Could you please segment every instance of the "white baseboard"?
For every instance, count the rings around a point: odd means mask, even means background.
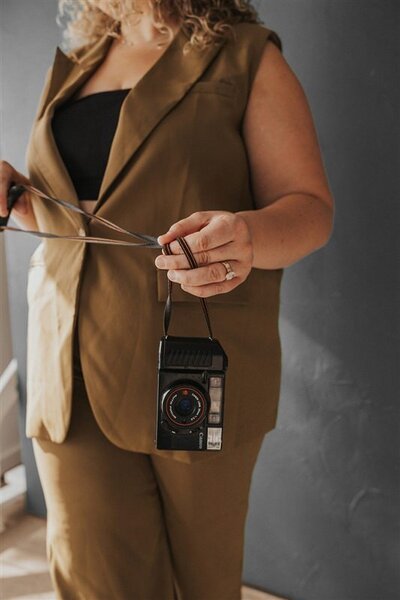
[[[0,533],[5,530],[6,526],[9,521],[13,520],[21,513],[25,510],[25,499],[27,488],[26,481],[25,466],[21,464],[6,472],[4,476],[5,484],[0,489]]]

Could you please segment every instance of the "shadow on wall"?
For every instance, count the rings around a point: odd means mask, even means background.
[[[286,57],[302,83],[310,103],[336,205],[335,230],[327,246],[285,270],[282,283],[280,328],[282,340],[283,362],[281,397],[277,428],[267,435],[254,473],[245,558],[245,580],[293,600],[395,600],[400,597],[398,560],[400,533],[396,507],[400,504],[399,451],[400,423],[398,398],[399,380],[399,303],[398,235],[400,182],[397,176],[399,160],[399,88],[394,57],[399,55],[398,28],[400,5],[393,0],[383,3],[367,0],[338,3],[327,0],[294,2],[262,2],[264,20],[282,34]]]

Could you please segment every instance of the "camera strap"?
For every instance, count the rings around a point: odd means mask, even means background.
[[[168,293],[164,311],[164,335],[167,336],[172,310],[172,281],[168,278]],[[191,268],[197,268],[198,264],[185,238],[181,237],[177,237],[176,240],[180,245],[186,257]],[[210,339],[213,339],[212,329],[205,298],[199,297],[206,322]],[[169,243],[167,243],[163,248],[163,253],[170,255],[172,254]]]
[[[5,230],[29,234],[44,238],[53,238],[66,239],[86,243],[110,244],[113,245],[145,247],[155,249],[162,249],[163,253],[169,255],[173,254],[168,243],[164,245],[159,244],[156,237],[140,233],[130,231],[98,215],[86,211],[79,207],[64,200],[55,198],[45,193],[31,185],[20,184],[16,185],[12,184],[8,191],[7,206],[9,212],[6,217],[0,217],[0,233]],[[141,240],[140,242],[133,242],[93,236],[76,236],[62,235],[16,228],[7,225],[11,210],[18,199],[25,191],[31,192],[45,200],[50,201],[71,210],[81,213],[90,219],[94,219],[110,229],[123,233],[131,237]],[[168,294],[164,309],[164,335],[167,336],[172,312],[172,284],[171,280],[167,278],[168,282]],[[190,268],[197,268],[198,264],[185,238],[179,237],[176,239],[180,245],[188,261]],[[209,338],[213,338],[210,320],[205,299],[199,297],[209,333]]]
[[[104,218],[89,212],[64,200],[57,199],[45,193],[30,185],[12,185],[8,192],[8,198],[7,205],[9,212],[8,216],[0,218],[0,231],[5,230],[26,233],[46,238],[58,238],[87,243],[94,243],[109,244],[125,246],[142,246],[161,249],[163,247],[157,241],[156,237],[139,233],[129,231]],[[34,231],[7,226],[10,213],[16,201],[25,191],[31,192],[45,200],[53,202],[59,205],[84,215],[90,219],[94,219],[109,228],[135,238],[142,240],[141,242],[133,242],[93,236],[75,236],[61,235],[44,232]]]

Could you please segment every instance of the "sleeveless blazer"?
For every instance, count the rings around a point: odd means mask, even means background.
[[[111,442],[124,449],[156,454],[190,463],[211,458],[214,452],[164,451],[154,449],[157,383],[157,364],[167,286],[166,271],[159,271],[153,263],[160,250],[80,243],[69,240],[44,239],[30,258],[27,289],[28,310],[26,435],[62,443],[67,435],[71,415],[73,384],[73,330],[78,327],[82,368],[89,399],[98,425]],[[283,50],[279,36],[262,24],[234,24],[235,38],[183,56],[182,48],[188,39],[182,28],[158,61],[127,95],[122,106],[105,173],[94,212],[130,230],[159,236],[174,223],[196,211],[213,210],[238,211],[256,209],[251,191],[249,167],[241,127],[251,85],[266,42],[270,40]],[[278,323],[280,287],[283,270],[253,269],[246,281],[228,293],[213,296],[207,299],[215,337],[220,341],[229,358],[225,392],[223,446],[222,453],[272,430],[276,425],[281,375],[281,349]],[[53,65],[49,68],[29,139],[26,161],[31,184],[47,193],[79,206],[79,202],[52,135],[51,121],[55,108],[68,98],[90,77],[105,55],[112,39],[106,36],[67,55],[57,47]],[[33,207],[40,230],[66,235],[110,236],[110,231],[80,214],[33,196]],[[170,335],[208,336],[199,299],[174,284]],[[127,239],[124,235],[114,232],[113,238]]]

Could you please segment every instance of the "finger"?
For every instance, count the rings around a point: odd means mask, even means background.
[[[157,237],[157,242],[163,245],[172,241],[179,237],[183,237],[190,233],[197,231],[208,223],[213,213],[212,211],[199,211],[175,223],[170,227],[169,231]],[[178,245],[177,251],[182,252],[180,246]]]
[[[30,191],[25,191],[19,196],[12,206],[11,213],[15,211],[17,214],[23,215],[28,213],[28,204],[31,200],[30,199]],[[5,202],[6,210],[5,214],[0,216],[6,216],[9,214],[8,205],[8,190],[7,191],[7,198]],[[11,183],[11,181],[8,187],[9,190]]]
[[[213,283],[221,283],[226,281],[226,277],[227,271],[224,265],[220,261],[207,266],[188,270],[168,271],[168,277],[170,280],[185,286],[192,286],[196,287],[203,286]],[[230,261],[230,264],[237,277],[240,277],[242,270],[240,263],[237,261]]]
[[[11,172],[3,170],[0,176],[0,217],[4,217],[8,215],[7,199],[8,194],[8,190],[10,186],[11,180]]]
[[[220,283],[214,283],[202,286],[186,286],[182,285],[181,287],[183,290],[196,296],[205,298],[219,294],[228,293],[236,287],[242,282],[238,283],[238,278],[234,278],[234,279]]]
[[[240,245],[231,242],[229,243],[218,247],[208,251],[194,253],[194,258],[199,266],[203,266],[223,260],[238,260],[246,258],[246,253]],[[186,269],[190,268],[187,258],[184,254],[162,255],[163,254],[156,256],[155,263],[157,268],[170,270],[171,269]]]
[[[29,195],[29,192],[24,192],[18,199],[14,205],[13,208],[18,214],[27,214],[28,212],[28,200],[26,196]]]
[[[197,230],[193,233],[184,236],[186,241],[193,253],[207,251],[218,247],[233,241],[235,236],[234,220],[234,216],[227,213],[216,215],[214,214],[210,220],[201,230]],[[179,254],[179,243],[175,240],[170,244],[170,248],[173,254]]]
[[[18,184],[18,183],[30,185],[30,182],[24,176],[13,169],[7,162],[5,167],[3,161],[0,176],[0,216],[5,217],[8,215],[8,192],[12,183]],[[13,209],[17,207],[20,209],[16,212],[24,212],[24,205],[27,213],[27,204],[30,197],[28,192],[24,192],[18,199],[14,205]]]
[[[174,254],[180,254],[182,251],[178,243],[173,241],[178,237],[183,237],[187,238],[190,234],[197,232],[219,217],[230,217],[233,215],[226,211],[209,210],[196,212],[185,218],[178,221],[172,225],[167,233],[160,235],[157,239],[160,244],[168,244],[172,241],[171,250]]]

